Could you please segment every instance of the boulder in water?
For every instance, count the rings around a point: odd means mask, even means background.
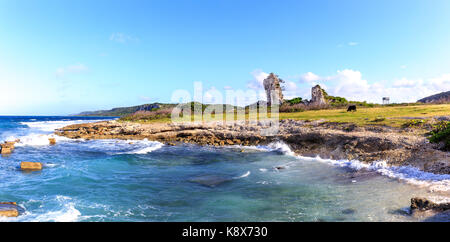
[[[0,153],[3,154],[11,154],[12,153],[12,149],[10,148],[5,147],[1,147],[1,149]]]
[[[19,214],[19,210],[17,204],[14,202],[0,202],[0,216],[7,217],[17,217]]]
[[[55,145],[56,143],[56,139],[54,138],[48,138],[50,146],[51,145]]]
[[[38,162],[21,162],[21,170],[31,171],[38,170],[42,170],[42,163]]]
[[[425,211],[429,210],[442,211],[450,210],[450,200],[446,199],[436,199],[419,197],[415,197],[411,199],[411,205],[410,207],[412,211],[418,210],[419,211]]]
[[[5,148],[13,150],[15,148],[14,144],[16,143],[14,142],[7,141],[3,144],[0,144],[0,145],[1,148]]]

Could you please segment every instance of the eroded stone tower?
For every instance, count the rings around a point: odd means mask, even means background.
[[[311,91],[311,100],[309,104],[312,105],[322,105],[327,104],[324,93],[322,89],[319,85],[317,85],[313,87]]]
[[[273,73],[270,73],[268,77],[263,81],[263,83],[267,98],[267,102],[269,106],[273,104],[280,104],[280,106],[283,102],[283,96],[282,92],[281,83],[284,81],[280,79],[279,80],[278,76]]]

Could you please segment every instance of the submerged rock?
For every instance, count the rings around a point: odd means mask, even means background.
[[[0,216],[7,217],[17,217],[19,214],[19,210],[17,204],[14,202],[0,202]]]
[[[21,162],[21,166],[20,164],[21,170],[33,171],[36,170],[42,170],[42,163],[38,162]]]
[[[348,214],[353,214],[357,211],[355,209],[349,208],[350,209],[345,209],[341,211],[343,213],[341,214],[345,214],[350,215]]]
[[[225,176],[215,175],[203,175],[205,176],[200,176],[189,179],[190,182],[196,183],[204,186],[211,187],[215,187],[224,183],[232,180],[231,178],[223,177]]]

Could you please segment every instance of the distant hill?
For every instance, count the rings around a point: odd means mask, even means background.
[[[122,107],[114,108],[110,110],[88,111],[80,113],[74,116],[89,116],[108,117],[119,117],[127,115],[132,114],[138,111],[151,111],[155,109],[162,108],[172,108],[176,106],[176,104],[151,103],[153,104],[145,104],[136,106],[128,107]]]
[[[448,92],[444,92],[430,96],[423,98],[417,101],[417,102],[426,103],[449,103],[450,101],[450,91],[446,91]]]

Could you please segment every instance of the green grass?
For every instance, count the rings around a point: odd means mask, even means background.
[[[411,123],[411,119],[405,119],[405,117],[416,117],[421,120],[424,119],[424,123],[429,117],[438,116],[450,115],[450,104],[440,104],[438,105],[419,105],[397,106],[379,106],[371,108],[369,107],[358,107],[356,112],[347,112],[346,108],[338,109],[313,110],[300,112],[284,113],[279,114],[280,119],[311,120],[320,120],[322,119],[331,122],[354,123],[361,126],[368,125],[385,125],[395,127],[401,127],[406,124]],[[135,120],[134,122],[144,123],[167,122],[171,122],[171,118],[162,118],[164,119],[146,120]],[[204,117],[203,121],[209,121],[214,119]],[[242,119],[245,117],[241,116],[234,119]],[[248,120],[248,113],[245,116]]]
[[[312,120],[324,119],[330,122],[345,122],[354,123],[360,125],[371,125],[375,124],[380,125],[385,125],[399,127],[409,120],[403,118],[405,117],[421,117],[428,118],[434,116],[439,116],[450,115],[450,104],[443,104],[439,105],[428,105],[406,106],[398,106],[390,107],[392,106],[368,108],[358,108],[356,112],[347,112],[346,109],[338,109],[316,110],[292,113],[280,113],[280,118],[283,119]]]

